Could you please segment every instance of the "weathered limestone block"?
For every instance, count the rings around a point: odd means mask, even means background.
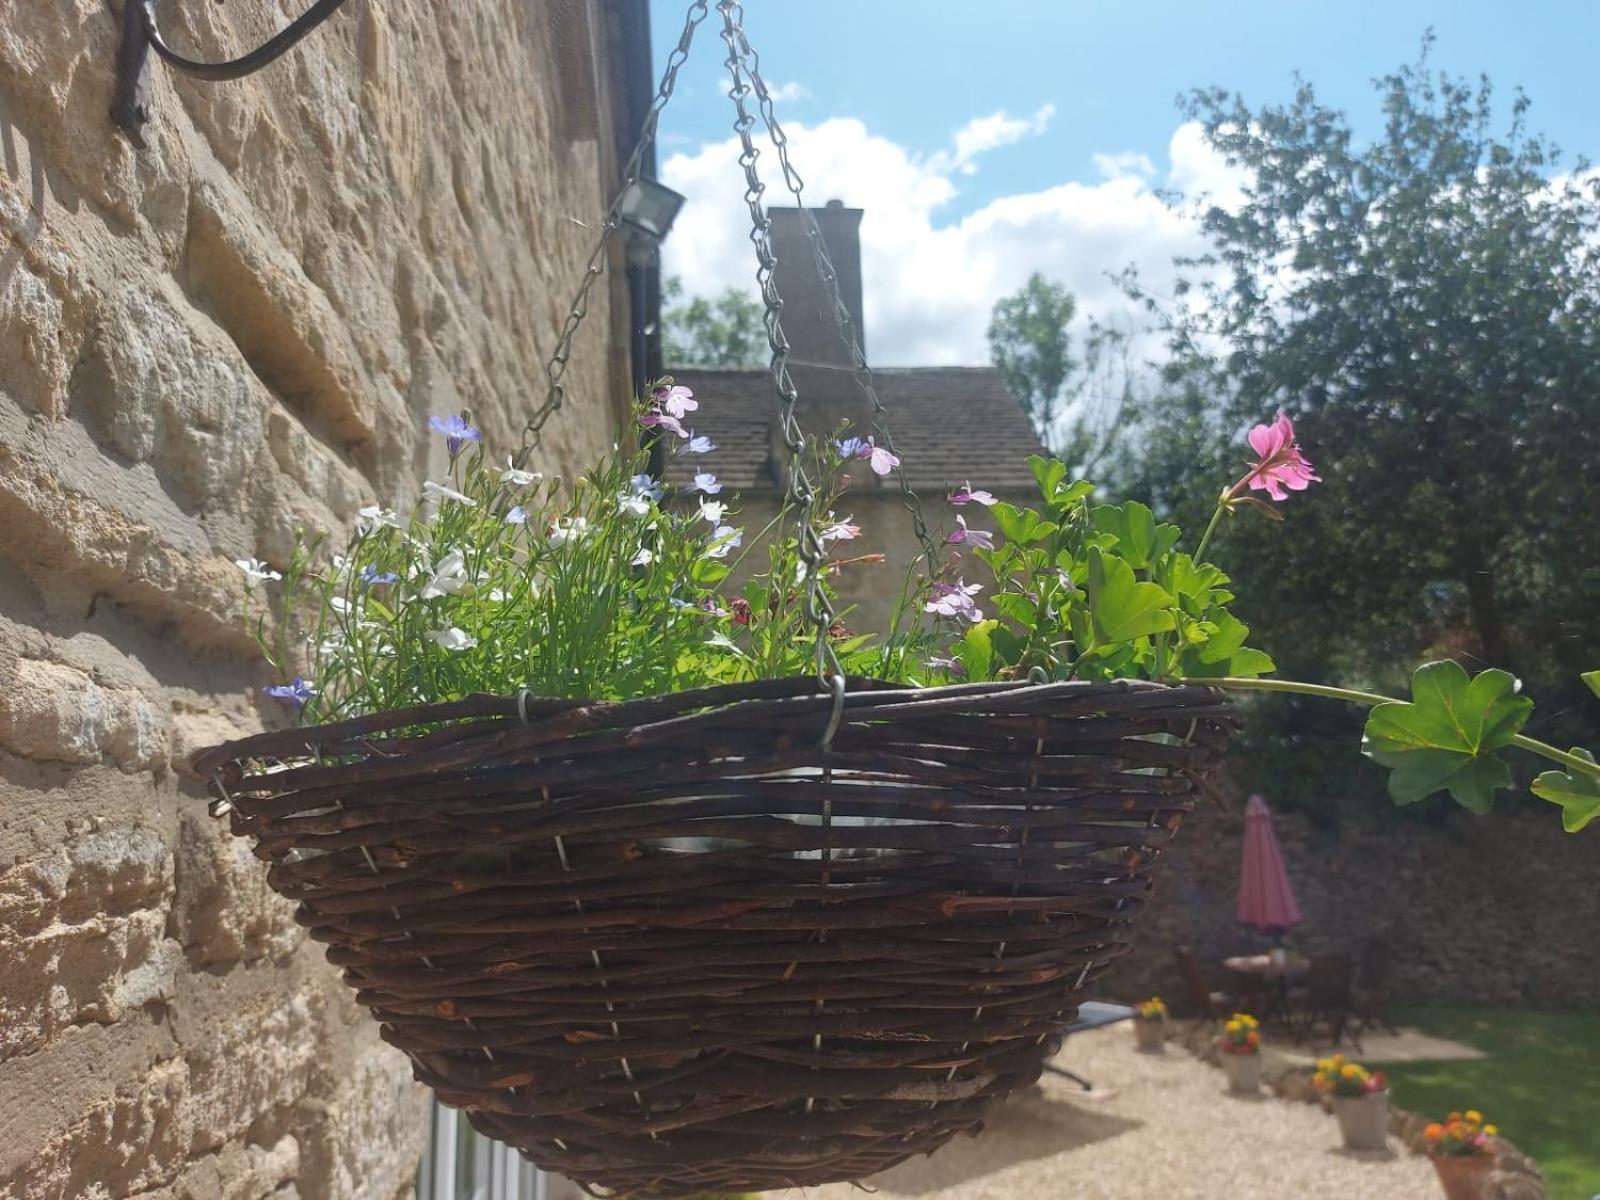
[[[83,832],[38,858],[0,871],[0,952],[8,966],[6,985],[0,989],[0,1059],[32,1051],[64,1029],[90,1022],[111,1024],[147,1004],[165,1001],[173,995],[182,952],[164,933],[175,881],[171,855],[157,832],[143,827],[106,827]]]
[[[605,113],[622,99],[612,42],[597,35],[593,94],[574,92],[550,36],[558,8],[570,48],[589,20],[584,0],[440,5],[427,0],[351,5],[269,70],[230,84],[197,83],[156,64],[145,150],[137,150],[107,122],[123,0],[0,0],[0,1200],[166,1200],[170,1197],[385,1200],[407,1193],[425,1132],[426,1094],[266,883],[266,866],[208,816],[188,755],[285,717],[258,695],[266,674],[240,614],[248,606],[235,558],[285,562],[298,527],[342,528],[365,502],[405,507],[444,455],[423,429],[427,415],[469,407],[490,438],[506,446],[542,395],[541,371],[587,257],[615,157]],[[626,369],[620,284],[600,288],[571,364],[567,410],[550,423],[534,467],[565,474],[611,443]],[[258,45],[292,15],[279,0],[161,5],[162,28],[181,52],[221,60]]]
[[[176,872],[181,883],[176,911],[176,932],[191,965],[209,967],[264,958],[282,960],[305,942],[305,932],[293,922],[293,904],[277,896],[266,883],[266,872],[245,841],[231,836],[225,822],[210,818],[202,811],[186,811],[181,818]]]
[[[94,763],[108,757],[125,771],[146,770],[165,764],[170,743],[170,719],[143,695],[125,688],[103,688],[81,670],[55,663],[24,659],[14,663],[14,683],[0,694],[0,746],[25,757],[43,761]]]

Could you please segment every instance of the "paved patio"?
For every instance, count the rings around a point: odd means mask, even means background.
[[[939,1197],[945,1200],[1249,1200],[1438,1200],[1439,1186],[1427,1160],[1401,1152],[1356,1154],[1342,1150],[1336,1121],[1317,1106],[1268,1097],[1252,1100],[1227,1095],[1223,1074],[1174,1045],[1162,1056],[1138,1054],[1127,1024],[1071,1037],[1057,1062],[1091,1079],[1098,1091],[1087,1096],[1069,1080],[1047,1073],[1038,1089],[997,1109],[983,1136],[955,1141],[940,1151],[864,1181],[884,1197]],[[858,1200],[862,1193],[845,1184],[805,1190],[808,1200]],[[799,1200],[801,1192],[772,1193]]]

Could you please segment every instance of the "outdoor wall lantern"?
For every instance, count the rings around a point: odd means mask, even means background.
[[[620,198],[617,212],[619,219],[633,231],[641,233],[657,244],[665,239],[684,201],[685,197],[653,179],[641,177],[628,184]]]
[[[233,80],[253,73],[281,56],[341,7],[345,0],[317,0],[306,12],[257,49],[237,59],[219,63],[204,63],[184,58],[165,43],[157,24],[157,0],[122,0],[122,40],[118,54],[116,91],[110,117],[136,147],[143,148],[142,126],[150,119],[149,56],[151,49],[171,67],[197,79],[213,82]]]

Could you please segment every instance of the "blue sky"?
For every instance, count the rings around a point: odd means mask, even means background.
[[[1193,86],[1221,84],[1257,104],[1288,99],[1298,69],[1324,100],[1349,112],[1358,131],[1375,131],[1381,119],[1370,79],[1415,57],[1425,29],[1435,29],[1434,63],[1456,74],[1488,73],[1505,103],[1520,84],[1534,101],[1529,123],[1568,151],[1600,159],[1600,95],[1593,55],[1600,42],[1600,1],[1540,0],[1519,7],[1497,0],[1323,0],[1125,0],[1117,4],[1038,0],[748,0],[745,23],[770,83],[787,85],[778,115],[801,130],[796,161],[819,203],[835,194],[866,209],[868,333],[893,360],[981,361],[981,322],[993,300],[1034,268],[1053,268],[1090,306],[1115,307],[1104,273],[1134,260],[1147,272],[1188,247],[1189,231],[1164,222],[1150,207],[1157,189],[1225,189],[1226,173],[1183,133],[1175,96]],[[739,185],[723,150],[731,119],[714,7],[662,123],[664,176],[690,195],[693,217],[667,259],[694,292],[740,283],[746,272],[711,224],[732,221],[717,188],[736,198]],[[926,323],[958,316],[939,296],[904,313],[899,294],[919,280],[903,259],[924,254],[947,264],[970,263],[960,337],[922,336]],[[681,29],[684,0],[652,0],[652,21],[658,66]],[[888,225],[914,223],[920,241]],[[896,195],[917,196],[907,209]]]

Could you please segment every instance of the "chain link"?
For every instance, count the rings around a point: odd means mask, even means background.
[[[788,137],[774,114],[773,96],[759,70],[759,57],[742,28],[742,4],[731,0],[719,6],[727,25],[731,8],[733,29],[750,83],[754,90],[764,126],[777,154],[787,189],[792,193],[832,310],[835,329],[848,354],[856,387],[872,404],[872,429],[878,442],[899,459],[888,425],[886,407],[882,402],[840,290],[836,271],[815,218],[803,199],[804,181],[789,161]],[[930,572],[936,571],[940,551],[926,525],[920,498],[911,486],[903,464],[894,468],[906,509],[911,515],[914,531],[923,548]]]
[[[788,454],[786,490],[788,501],[798,509],[796,537],[805,573],[804,613],[816,631],[815,660],[819,677],[826,681],[843,674],[830,635],[836,614],[821,580],[827,551],[816,522],[818,490],[805,471],[804,455],[807,443],[796,416],[798,393],[788,367],[790,347],[781,325],[782,302],[774,277],[776,258],[770,240],[771,223],[762,199],[765,189],[757,169],[760,153],[750,134],[757,120],[747,109],[747,100],[755,91],[750,73],[749,44],[742,31],[742,6],[734,0],[719,0],[717,7],[724,24],[722,36],[728,50],[729,93],[737,115],[733,127],[741,142],[739,160],[746,178],[745,196],[751,220],[750,238],[758,261],[756,280],[763,299],[765,327],[771,352],[771,374],[780,405],[780,428]]]
[[[679,70],[687,60],[697,27],[709,14],[709,0],[692,0],[678,42],[669,54],[658,89],[642,125],[640,137],[625,165],[616,195],[606,212],[597,241],[585,267],[583,277],[555,347],[545,366],[546,397],[525,423],[517,465],[525,465],[547,420],[562,407],[565,397],[564,377],[576,332],[588,313],[592,287],[605,271],[610,244],[620,223],[620,209],[632,186],[638,182],[645,153],[654,142],[661,113],[673,94]]]

